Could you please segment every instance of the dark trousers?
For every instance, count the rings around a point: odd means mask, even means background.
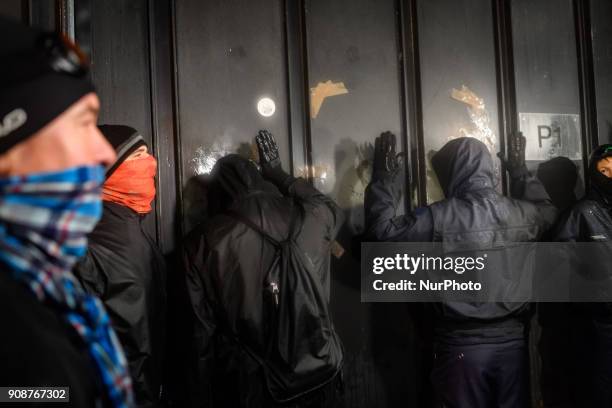
[[[340,372],[330,383],[286,403],[280,403],[273,400],[266,386],[263,372],[258,368],[250,374],[258,375],[238,375],[234,381],[226,380],[213,384],[213,404],[204,406],[211,406],[215,408],[344,408],[344,388],[342,376]]]
[[[291,402],[283,404],[276,403],[269,399],[267,401],[262,407],[273,408],[343,408],[343,401],[344,387],[341,373],[338,374],[335,379],[326,385],[301,397]]]
[[[596,357],[594,364],[594,371],[595,375],[593,396],[594,394],[594,406],[608,408],[612,408],[612,323],[601,324],[595,323],[596,339],[596,345],[595,349]]]
[[[438,407],[451,408],[524,408],[529,406],[527,348],[524,340],[511,340],[505,342],[489,344],[470,344],[460,345],[437,342],[434,347],[434,366],[431,377],[438,402]]]
[[[575,407],[586,408],[612,408],[612,324],[595,322],[588,322],[590,327],[584,326],[582,331],[574,334],[573,354],[576,356],[575,367],[573,371],[573,401]]]
[[[572,377],[573,365],[575,356],[571,351],[571,344],[570,329],[563,327],[542,327],[538,347],[541,360],[540,386],[543,400],[543,407],[550,408],[570,408],[575,406],[571,403],[571,395],[573,384]]]

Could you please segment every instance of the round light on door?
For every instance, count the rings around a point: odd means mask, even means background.
[[[257,109],[260,115],[265,116],[263,117],[268,117],[272,116],[275,112],[275,102],[270,98],[264,97],[259,100],[257,104]]]

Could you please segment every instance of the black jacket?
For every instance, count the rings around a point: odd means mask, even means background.
[[[591,189],[588,194],[562,215],[552,231],[552,240],[559,242],[598,242],[612,239],[612,204],[608,203],[596,190]]]
[[[112,325],[124,349],[133,381],[136,400],[139,406],[157,406],[159,398],[162,370],[165,324],[165,265],[163,257],[154,242],[142,228],[142,217],[130,209],[115,203],[104,202],[104,210],[102,218],[90,235],[87,255],[75,267],[75,274],[87,292],[98,296],[103,302],[110,316]]]
[[[2,264],[0,274],[0,321],[3,328],[0,343],[0,385],[5,386],[38,387],[70,387],[70,404],[58,403],[57,406],[86,408],[100,406],[95,403],[104,387],[97,373],[97,368],[82,341],[71,326],[65,321],[51,308],[41,304],[27,288],[11,278],[9,269]],[[40,406],[41,404],[31,404],[21,403],[17,406]],[[107,401],[103,406],[110,406]]]
[[[601,244],[591,249],[589,253],[590,257],[589,262],[596,264],[599,259],[609,265],[609,250],[612,239],[612,205],[596,189],[591,188],[585,197],[580,200],[571,208],[563,214],[551,232],[551,241],[560,242],[591,242]],[[612,324],[612,303],[606,302],[593,303],[573,304],[571,311],[581,316],[587,315],[603,322]],[[583,265],[584,269],[590,268],[588,263]],[[589,273],[585,269],[580,273]]]
[[[400,193],[398,182],[390,176],[374,179],[366,189],[365,198],[366,228],[370,239],[380,241],[442,242],[446,244],[459,243],[472,239],[484,248],[490,247],[493,242],[522,242],[537,241],[543,232],[554,222],[556,211],[542,185],[535,177],[527,176],[516,182],[517,190],[523,195],[521,200],[504,197],[495,188],[493,162],[485,145],[473,138],[459,138],[448,143],[431,159],[436,173],[447,198],[405,215],[396,216]],[[495,337],[519,336],[522,331],[522,323],[519,317],[524,310],[524,304],[486,303],[482,304],[447,302],[434,305],[435,324],[442,332],[467,337]]]
[[[199,381],[204,406],[211,404],[216,407],[250,407],[269,406],[262,402],[267,400],[262,373],[257,364],[231,337],[233,332],[241,338],[247,338],[262,350],[270,326],[266,328],[264,283],[268,269],[275,256],[275,247],[256,231],[222,211],[191,233],[185,240],[184,262],[186,266],[187,284],[197,321],[195,342],[198,349]],[[303,220],[296,238],[297,245],[307,260],[310,273],[317,278],[324,289],[324,302],[329,303],[330,272],[329,267],[330,246],[341,224],[341,212],[334,202],[301,179],[295,180],[283,195],[274,185],[262,179],[254,165],[243,159],[227,156],[216,176],[220,187],[210,200],[223,201],[222,210],[230,209],[253,222],[276,240],[283,241],[288,235],[292,208],[302,210]],[[300,338],[288,339],[287,342],[301,342]],[[339,341],[332,328],[330,335]],[[336,356],[341,365],[342,353]]]

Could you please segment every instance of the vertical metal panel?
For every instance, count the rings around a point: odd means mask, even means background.
[[[540,0],[536,2],[529,0],[512,0],[512,16],[517,103],[519,112],[566,113],[576,114],[580,112],[575,31],[572,7],[572,0]]]
[[[38,27],[46,30],[53,31],[57,29],[56,12],[56,2],[51,0],[29,0],[29,13],[30,11],[29,21],[32,26]]]
[[[91,22],[94,17],[92,15],[93,10],[91,4],[92,0],[79,0],[75,5],[74,15],[75,33],[75,39],[79,46],[86,55],[88,55],[91,62],[92,42],[92,24]]]
[[[181,237],[178,220],[177,207],[177,167],[177,162],[175,136],[175,122],[173,106],[173,88],[174,84],[172,34],[172,6],[170,0],[148,0],[149,29],[150,75],[152,135],[154,153],[158,162],[158,171],[156,205],[158,243],[163,253],[168,254],[175,249],[177,239]]]
[[[410,333],[410,320],[405,306],[394,304],[360,304],[358,254],[351,249],[354,234],[363,230],[363,194],[371,173],[372,145],[375,137],[385,130],[393,131],[399,136],[401,145],[405,146],[401,80],[398,16],[395,1],[343,0],[339,1],[309,0],[305,2],[308,52],[308,77],[310,89],[315,88],[321,82],[343,83],[349,93],[325,98],[316,116],[310,118],[313,174],[316,187],[333,197],[345,212],[346,222],[338,238],[347,251],[341,259],[333,261],[331,300],[335,325],[345,345],[346,353],[345,369],[346,407],[387,407],[413,404],[415,395],[413,337]]]
[[[486,144],[493,157],[497,175],[501,177],[499,162],[495,155],[499,148],[498,97],[495,58],[495,48],[492,5],[490,0],[428,0],[418,2],[420,60],[421,62],[425,150],[428,161],[427,184],[427,196],[429,203],[441,199],[443,195],[429,161],[431,155],[451,139],[462,136],[474,136]],[[484,104],[484,109],[477,108],[452,97],[453,89],[461,91],[464,85]],[[465,89],[462,96],[469,96]]]
[[[519,113],[544,113],[551,114],[551,119],[555,116],[571,114],[581,115],[581,103],[575,25],[572,0],[540,0],[536,2],[528,0],[512,0],[512,17],[517,104]],[[538,144],[538,135],[526,134],[528,146]],[[528,161],[528,166],[534,170],[541,161]],[[587,155],[583,146],[579,155]]]
[[[58,24],[58,31],[62,32],[69,38],[73,40],[75,39],[75,27],[74,4],[74,0],[56,0],[56,13]]]
[[[5,0],[0,2],[0,15],[10,17],[17,20],[27,21],[27,15],[24,17],[24,13],[27,9],[24,10],[24,4],[27,5],[27,1],[19,0]]]
[[[608,0],[590,0],[591,16],[591,28],[592,36],[594,75],[596,95],[597,120],[598,124],[598,143],[612,143],[612,23],[612,1]]]
[[[223,154],[240,152],[246,156],[250,155],[252,141],[258,130],[264,128],[270,129],[277,137],[285,167],[290,166],[289,154],[286,64],[283,36],[284,27],[283,0],[265,0],[250,1],[238,0],[202,2],[191,0],[176,2],[176,39],[178,110],[180,128],[183,186],[184,190],[183,201],[186,232],[205,215],[201,194],[198,190],[198,176],[208,173],[217,158]],[[272,117],[264,117],[258,113],[257,104],[261,97],[269,97],[275,101],[276,111]]]
[[[91,22],[92,49],[91,53],[92,77],[102,103],[100,115],[100,123],[112,123],[129,125],[140,131],[147,142],[151,145],[151,106],[149,86],[149,51],[148,8],[146,0],[126,2],[114,0],[102,3],[92,2],[92,15],[96,17]]]
[[[495,35],[496,46],[495,48],[497,63],[498,99],[499,110],[500,136],[500,152],[506,154],[506,143],[508,136],[518,132],[518,119],[516,101],[516,86],[514,74],[513,46],[512,37],[511,8],[510,0],[493,0],[493,4]],[[503,192],[507,193],[508,181],[505,175],[505,169],[502,169],[502,181]]]
[[[410,196],[404,199],[405,210],[410,211],[427,203],[426,178],[426,164],[423,125],[423,115],[420,62],[419,31],[417,0],[396,0],[398,19],[398,45],[401,53],[400,64],[400,87],[402,91],[403,129],[407,137],[403,150],[407,153],[408,162],[405,169],[408,182],[404,190],[410,192]],[[392,319],[398,316],[405,331],[398,331],[393,334],[404,337],[403,349],[399,354],[403,367],[397,367],[400,376],[412,384],[407,388],[405,383],[390,382],[388,386],[403,387],[405,395],[397,394],[389,400],[398,405],[405,406],[412,405],[420,407],[432,407],[432,389],[429,377],[433,361],[433,345],[430,331],[422,324],[414,324],[426,320],[423,315],[424,311],[419,305],[411,305],[404,308],[396,306],[377,306],[382,313],[385,309],[395,311],[388,316]]]
[[[405,200],[409,208],[426,203],[426,173],[423,134],[423,126],[421,84],[420,62],[418,38],[417,0],[398,0],[400,34],[402,79],[401,83],[404,96],[403,100],[405,131],[408,138],[405,150],[408,154],[409,163],[406,169],[409,181],[408,190],[414,194],[410,201]]]
[[[382,131],[389,130],[401,136],[402,122],[399,59],[400,54],[397,45],[396,12],[394,2],[390,0],[377,2],[344,0],[333,2],[311,0],[306,2],[308,43],[308,75],[311,89],[316,87],[320,82],[343,82],[349,94],[333,96],[324,100],[316,118],[311,119],[313,165],[322,169],[325,176],[315,177],[315,185],[323,191],[332,195],[343,208],[353,208],[349,221],[350,228],[357,231],[363,226],[362,213],[363,189],[367,183],[368,167],[372,151],[368,146]]]
[[[285,50],[287,57],[287,65],[288,109],[289,118],[292,167],[293,172],[297,174],[301,170],[311,165],[310,132],[310,123],[308,117],[310,107],[309,102],[308,73],[306,67],[306,40],[304,7],[303,0],[285,0]]]
[[[586,162],[590,150],[598,145],[597,138],[597,114],[595,98],[595,87],[593,67],[593,58],[592,37],[589,4],[589,0],[573,0],[574,12],[576,43],[578,62],[579,85],[580,97],[581,127],[583,138],[583,158]]]

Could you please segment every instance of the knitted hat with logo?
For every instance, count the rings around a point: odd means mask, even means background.
[[[94,87],[88,77],[84,57],[76,47],[57,34],[34,29],[12,20],[0,17],[0,61],[0,126],[0,155],[15,145],[32,136],[86,94],[94,91]]]

